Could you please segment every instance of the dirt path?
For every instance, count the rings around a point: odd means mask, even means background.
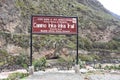
[[[110,73],[102,74],[91,74],[86,76],[85,74],[76,74],[73,72],[63,72],[65,71],[61,72],[46,72],[38,71],[40,72],[35,72],[34,75],[30,75],[30,76],[24,79],[21,80],[120,80],[120,74],[108,74]]]
[[[35,72],[34,75],[32,75],[24,79],[21,80],[84,80],[83,77],[80,76],[80,74],[70,73],[66,72],[68,73],[64,72],[66,73],[60,72]]]

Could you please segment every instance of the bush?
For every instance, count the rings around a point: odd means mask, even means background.
[[[83,49],[88,50],[92,49],[92,42],[87,38],[85,38],[79,37],[79,48]]]
[[[16,56],[15,60],[15,64],[18,65],[23,66],[21,67],[27,68],[29,64],[30,60],[29,62],[29,58],[28,55],[23,54],[25,53],[22,53],[18,56]]]
[[[113,65],[109,66],[107,65],[103,68],[106,70],[113,70],[111,69],[116,70],[120,70],[120,65],[118,66]]]
[[[6,50],[4,49],[0,49],[0,62],[1,64],[0,65],[9,64],[13,65],[14,63],[14,57],[12,55],[8,54]]]
[[[6,62],[7,58],[9,55],[5,49],[0,49],[0,62]]]
[[[18,80],[28,76],[28,73],[23,73],[15,72],[17,73],[13,73],[9,75],[7,79],[2,79],[5,80]]]
[[[80,56],[79,54],[79,58],[82,60],[80,61],[93,61],[95,59],[90,55],[86,55],[82,54]]]
[[[103,68],[106,70],[110,70],[110,66],[107,65]]]
[[[70,56],[61,55],[59,59],[58,60],[61,64],[62,62],[62,66],[67,67],[68,71],[70,69],[75,62],[75,57],[68,55]]]
[[[81,59],[79,59],[79,64],[80,68],[84,68],[86,63],[85,61],[81,61]]]
[[[44,70],[46,66],[46,58],[44,57],[41,58],[33,61],[33,65],[35,69],[35,71],[42,70]]]
[[[118,41],[112,40],[108,42],[94,42],[92,45],[94,49],[100,49],[113,50],[119,50],[120,44],[120,42]]]

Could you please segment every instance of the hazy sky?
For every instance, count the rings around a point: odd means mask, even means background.
[[[120,0],[97,0],[102,3],[105,8],[119,15],[120,15]]]

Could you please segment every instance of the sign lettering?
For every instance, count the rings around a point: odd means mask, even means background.
[[[36,33],[51,34],[77,34],[77,18],[75,17],[62,17],[58,16],[60,17],[56,16],[33,16],[32,19],[32,33]]]

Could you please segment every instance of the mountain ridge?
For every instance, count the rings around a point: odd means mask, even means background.
[[[116,43],[115,44],[119,43],[120,37],[120,20],[115,17],[111,15],[111,13],[107,10],[96,0],[53,0],[8,0],[1,0],[0,3],[0,28],[1,36],[0,45],[2,48],[6,48],[10,46],[8,44],[16,45],[21,47],[24,48],[29,47],[29,38],[25,39],[21,37],[28,35],[27,36],[27,38],[30,32],[31,16],[32,15],[36,15],[53,16],[77,16],[78,18],[79,34],[80,42],[83,40],[83,42],[84,43],[79,43],[79,48],[86,49],[90,49],[94,47],[93,44],[95,43],[100,43],[99,46],[99,47],[105,43],[109,46],[108,43],[112,44],[113,46],[114,41],[111,40],[115,40]],[[73,49],[75,40],[73,39],[71,39],[70,44],[68,44],[70,48],[72,47]],[[46,48],[44,42],[38,45],[37,44],[38,43],[40,43],[36,41],[35,40],[37,48],[39,48],[44,45],[45,49]],[[54,39],[49,43],[53,45],[54,41],[55,43],[57,39],[57,38]],[[108,49],[110,48],[104,45],[105,48]],[[44,38],[47,40],[48,35]],[[117,44],[117,49],[119,49],[119,47]],[[58,37],[61,38],[62,40],[62,37]],[[28,41],[28,43],[25,42]],[[96,46],[98,44],[94,45]],[[42,38],[38,39],[39,40]],[[68,43],[63,43],[66,44]],[[46,46],[49,47],[51,46]],[[81,48],[84,47],[86,48]],[[27,43],[27,47],[26,45]],[[89,43],[89,47],[88,45]]]

